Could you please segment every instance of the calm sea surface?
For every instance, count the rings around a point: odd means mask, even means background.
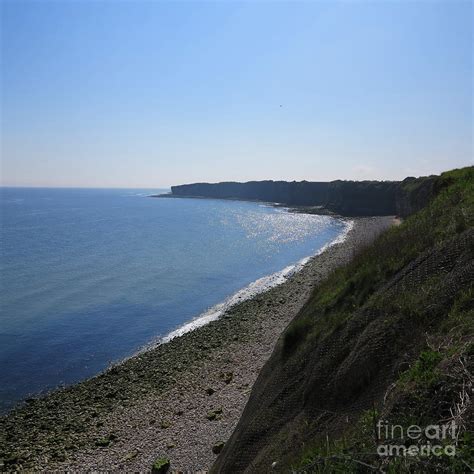
[[[0,188],[1,201],[0,316],[0,410],[6,410],[21,398],[89,377],[185,324],[259,279],[292,266],[341,235],[347,225],[334,218],[293,213],[256,203],[233,201],[187,199],[153,199],[146,196],[158,190],[46,189]]]

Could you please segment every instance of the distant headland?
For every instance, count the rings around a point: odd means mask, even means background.
[[[279,203],[289,206],[311,207],[320,208],[322,213],[332,213],[344,216],[351,216],[398,215],[404,217],[423,208],[432,196],[435,176],[420,178],[409,177],[401,181],[347,181],[339,180],[328,182],[288,181],[253,181],[242,183],[237,182],[199,183],[172,186],[168,197],[192,197],[226,199],[236,199]]]

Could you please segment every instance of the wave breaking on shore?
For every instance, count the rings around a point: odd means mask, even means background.
[[[210,308],[192,320],[182,325],[171,332],[148,345],[143,349],[146,350],[168,342],[187,333],[216,320],[232,307],[285,282],[293,275],[302,269],[310,260],[319,255],[334,245],[344,242],[354,225],[354,221],[345,221],[345,228],[336,238],[322,247],[314,254],[304,258],[292,265],[290,265],[279,271],[256,280],[227,298],[222,302]]]

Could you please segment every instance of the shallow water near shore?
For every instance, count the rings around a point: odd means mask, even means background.
[[[61,384],[69,384],[97,374],[111,363],[127,357],[152,341],[195,326],[215,317],[230,304],[281,281],[302,261],[342,235],[347,228],[347,223],[331,217],[292,213],[263,204],[234,201],[183,199],[153,199],[146,197],[157,190],[41,189],[1,188],[1,241],[0,390],[0,407],[4,411],[26,396],[53,388]]]

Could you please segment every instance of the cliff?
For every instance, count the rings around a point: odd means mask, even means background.
[[[413,211],[416,206],[426,204],[427,199],[431,196],[433,177],[423,178],[423,185],[419,185],[419,181],[414,178],[408,178],[402,182],[392,181],[348,181],[316,182],[254,181],[245,183],[225,182],[213,184],[205,183],[200,183],[176,186],[171,187],[173,196],[252,200],[271,202],[276,202],[290,206],[319,206],[330,212],[346,216],[399,215],[404,216]]]
[[[474,463],[472,436],[474,429],[472,398],[474,358],[474,167],[445,173],[438,177],[405,180],[399,188],[400,213],[416,212],[398,226],[391,229],[355,257],[351,263],[335,272],[317,287],[305,306],[282,335],[273,354],[259,375],[238,425],[212,469],[213,473],[260,472],[466,472]],[[381,437],[376,428],[379,422],[403,427],[456,424],[454,439],[440,440],[456,446],[456,456],[378,456],[380,444],[398,441]],[[417,446],[425,442],[437,443],[422,436],[415,441],[408,439]]]

